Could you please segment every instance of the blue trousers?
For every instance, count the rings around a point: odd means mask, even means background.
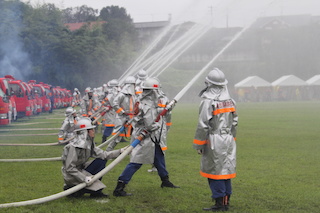
[[[168,176],[168,173],[166,169],[164,153],[162,151],[160,146],[159,145],[155,145],[155,149],[154,164],[158,171],[158,176],[159,174],[160,178],[167,176]],[[126,184],[128,184],[135,172],[139,170],[141,168],[142,164],[134,163],[129,163],[121,174],[118,179],[119,180],[123,181]]]
[[[103,134],[103,136],[108,137],[110,136],[112,132],[114,127],[105,127]]]
[[[218,180],[210,179],[208,178],[209,187],[210,187],[212,194],[212,198],[217,199],[215,198],[223,197],[227,195],[231,195],[232,193],[231,179],[222,180]]]
[[[89,166],[84,169],[93,175],[97,174],[98,173],[105,168],[106,162],[108,161],[100,159],[95,159]],[[101,177],[100,180],[102,179]]]

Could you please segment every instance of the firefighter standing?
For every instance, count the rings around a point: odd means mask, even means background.
[[[136,95],[140,95],[142,92],[141,84],[146,80],[148,76],[146,71],[142,69],[142,70],[139,71],[137,75],[136,85],[135,90],[136,88]]]
[[[71,107],[68,107],[65,112],[65,115],[66,117],[62,123],[58,136],[59,143],[60,142],[64,142],[62,141],[72,138],[74,135],[75,125],[76,125],[79,118],[77,115],[76,110]]]
[[[124,85],[120,92],[114,97],[112,104],[112,106],[116,113],[115,126],[113,130],[112,135],[115,135],[119,131],[121,127],[123,127],[124,123],[130,119],[133,118],[134,114],[134,106],[136,101],[135,90],[135,84],[136,80],[134,76],[130,76],[125,79]],[[132,127],[131,125],[127,127],[126,126],[125,132],[120,134],[117,138],[110,142],[110,143],[107,148],[108,151],[113,150],[116,145],[120,142],[123,137],[130,137],[131,135]]]
[[[97,98],[93,94],[93,90],[89,87],[88,86],[85,90],[85,94],[82,99],[80,103],[81,111],[83,117],[90,117],[100,106],[100,104]]]
[[[155,122],[158,115],[157,104],[158,106],[158,99],[156,91],[159,87],[159,83],[157,79],[153,78],[149,78],[142,84],[143,92],[140,100],[139,107],[139,114],[135,116],[133,123],[134,128],[131,140],[133,141],[136,136],[140,135],[140,133],[146,131],[149,133],[131,153],[130,162],[119,177],[117,185],[113,193],[115,197],[132,195],[125,192],[124,189],[129,182],[136,171],[144,164],[154,164],[157,169],[162,182],[161,187],[179,188],[169,181],[168,171],[166,169],[164,154],[161,148],[166,146],[161,139],[161,135],[164,135],[165,128],[161,128],[161,122]]]
[[[78,88],[75,88],[74,90],[72,102],[72,107],[78,106],[80,103],[81,97],[80,90],[79,92]]]
[[[102,124],[103,124],[105,128],[103,132],[102,139],[102,143],[106,141],[107,137],[109,137],[111,134],[115,126],[116,113],[112,107],[112,104],[113,100],[118,93],[119,91],[119,84],[118,80],[114,79],[107,83],[107,87],[105,93],[107,94],[102,102],[102,106],[106,107],[108,108],[108,112],[104,115]]]
[[[238,122],[238,117],[236,113],[236,106],[235,102],[229,95],[227,87],[227,81],[223,72],[216,68],[209,72],[205,82],[207,87],[199,94],[202,99],[199,110],[199,120],[194,139],[193,146],[198,152],[198,154],[202,155],[201,162],[201,169],[200,174],[208,179],[209,186],[211,190],[213,199],[216,203],[212,207],[202,209],[208,211],[228,211],[230,197],[232,193],[231,179],[236,177],[236,145],[235,141],[236,133],[236,129]]]
[[[105,168],[106,160],[115,158],[119,156],[125,149],[116,150],[109,152],[96,147],[94,141],[95,131],[90,119],[83,116],[78,122],[75,129],[76,135],[76,139],[74,143],[70,143],[64,147],[62,158],[62,172],[64,180],[64,191],[74,186],[84,182],[89,183],[91,182],[93,175],[98,173]],[[83,189],[69,196],[78,198],[86,193],[90,193],[90,197],[107,197],[108,195],[104,194],[102,191],[106,186],[100,181],[101,179],[94,182]],[[92,161],[87,161],[91,158],[96,158]]]

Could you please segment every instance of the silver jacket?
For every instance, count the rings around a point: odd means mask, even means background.
[[[235,141],[236,133],[236,129],[238,122],[238,117],[236,113],[236,104],[234,100],[230,98],[229,94],[226,87],[222,88],[208,88],[200,95],[203,99],[200,105],[199,112],[199,119],[193,143],[194,148],[202,151],[201,168],[200,174],[207,178],[219,180],[220,179],[228,179],[236,177],[236,145]]]
[[[73,115],[69,115],[71,116],[66,117],[62,123],[62,124],[59,131],[58,135],[59,141],[64,140],[65,140],[74,136],[74,131],[77,120],[79,120],[79,117],[75,117],[74,119]]]
[[[130,159],[130,163],[148,164],[152,164],[154,161],[155,147],[155,143],[159,143],[161,148],[166,146],[164,143],[165,139],[161,138],[166,136],[166,126],[162,118],[159,122],[155,122],[158,115],[158,99],[153,95],[149,95],[140,99],[139,109],[139,113],[134,119],[133,124],[134,130],[132,134],[132,141],[140,134],[141,130],[146,129],[149,133],[132,151]]]
[[[108,152],[101,149],[95,146],[95,144],[91,138],[87,134],[86,130],[77,135],[77,139],[74,143],[70,143],[64,147],[62,158],[62,162],[63,164],[62,168],[62,172],[65,184],[70,186],[77,185],[84,182],[86,176],[91,176],[91,174],[84,169],[89,166],[92,161],[87,161],[91,158],[97,158],[105,160],[117,158],[120,154],[120,150],[116,150]],[[105,188],[105,185],[101,181],[97,180],[85,189],[89,189],[95,191]]]

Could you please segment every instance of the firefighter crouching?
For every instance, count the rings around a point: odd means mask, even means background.
[[[89,118],[82,117],[78,122],[75,128],[76,138],[74,142],[69,144],[64,147],[62,158],[62,172],[64,180],[64,191],[74,186],[84,182],[89,183],[94,175],[98,173],[105,168],[106,160],[110,159],[114,159],[120,155],[125,149],[125,148],[108,152],[101,149],[95,146],[94,139],[95,133],[94,126]],[[94,182],[90,185],[79,191],[69,196],[74,197],[80,197],[86,193],[90,193],[90,197],[107,197],[108,195],[104,194],[102,191],[106,186],[100,181],[101,179]],[[87,161],[91,158],[96,158],[93,160]]]

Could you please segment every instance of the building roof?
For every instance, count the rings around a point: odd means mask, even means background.
[[[170,21],[158,21],[154,22],[142,22],[134,23],[134,25],[136,29],[143,28],[159,28],[168,26],[170,23]]]
[[[286,75],[284,76],[283,76],[271,83],[273,87],[274,86],[306,86],[307,84],[307,82],[293,75]]]
[[[271,83],[257,76],[250,76],[235,84],[235,88],[246,88],[255,87],[253,88],[262,87],[271,87]]]
[[[320,85],[320,75],[316,75],[312,77],[306,81],[308,84],[309,85]]]
[[[296,15],[280,16],[276,16],[264,17],[258,18],[252,26],[252,28],[258,28],[265,29],[274,28],[278,28],[279,26],[286,27],[296,27],[305,26],[310,24],[313,22],[315,22],[315,18],[313,17],[309,14],[305,14],[301,15]]]
[[[70,31],[74,31],[79,29],[85,25],[89,25],[90,29],[94,26],[104,24],[102,23],[106,23],[106,21],[101,21],[97,22],[87,22],[71,23],[65,23],[64,25],[68,28],[69,28]]]

